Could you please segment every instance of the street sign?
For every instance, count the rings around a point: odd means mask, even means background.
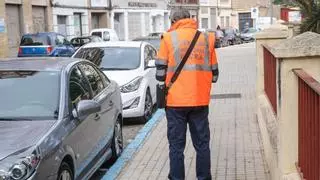
[[[5,31],[5,23],[4,18],[0,18],[0,33],[4,33]]]

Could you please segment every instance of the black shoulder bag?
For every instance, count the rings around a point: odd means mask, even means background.
[[[196,31],[196,33],[187,51],[177,68],[171,80],[168,85],[169,86],[161,85],[157,84],[157,107],[161,109],[166,107],[166,97],[169,90],[177,79],[190,55],[195,46],[198,39],[201,33],[200,31]]]

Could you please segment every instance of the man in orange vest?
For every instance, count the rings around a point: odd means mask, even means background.
[[[185,179],[184,157],[184,151],[186,143],[186,137],[187,123],[189,127],[193,144],[196,151],[196,172],[198,180],[212,180],[211,171],[210,150],[209,146],[210,140],[210,132],[208,118],[211,86],[213,82],[217,82],[219,71],[214,46],[215,42],[215,38],[214,34],[201,33],[189,57],[183,67],[176,81],[171,85],[171,79],[174,73],[189,47],[197,31],[198,27],[197,22],[190,18],[190,14],[186,9],[181,9],[172,10],[170,17],[172,25],[168,32],[164,33],[161,39],[160,49],[158,55],[156,63],[157,71],[156,76],[157,80],[164,82],[167,86],[171,86],[167,93],[166,106],[167,128],[167,133],[169,144],[169,150],[170,166],[169,179],[176,180],[181,180]]]

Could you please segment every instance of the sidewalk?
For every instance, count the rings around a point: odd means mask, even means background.
[[[211,133],[211,153],[212,171],[213,179],[220,180],[249,180],[253,179],[260,180],[269,180],[268,176],[268,172],[264,158],[260,135],[256,117],[255,81],[256,75],[256,57],[254,44],[245,44],[243,45],[219,49],[218,52],[220,75],[219,83],[214,85],[212,93],[213,94],[210,106],[210,113],[209,117]],[[169,170],[168,147],[168,143],[166,135],[166,120],[164,117],[158,124],[146,140],[139,150],[121,172],[117,179],[124,180],[142,180],[146,179],[153,180],[163,180],[167,179]],[[187,134],[187,142],[185,152],[186,180],[196,180],[195,167],[195,159],[196,155],[189,134]]]

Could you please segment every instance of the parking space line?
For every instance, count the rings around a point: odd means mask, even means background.
[[[165,112],[164,110],[158,110],[150,120],[145,125],[138,133],[134,140],[127,146],[122,154],[116,162],[101,179],[104,180],[113,180],[117,178],[121,171],[125,166],[128,161],[132,159],[134,154],[138,151],[143,144],[146,139],[151,132],[154,127],[158,124],[158,122],[164,118]]]

